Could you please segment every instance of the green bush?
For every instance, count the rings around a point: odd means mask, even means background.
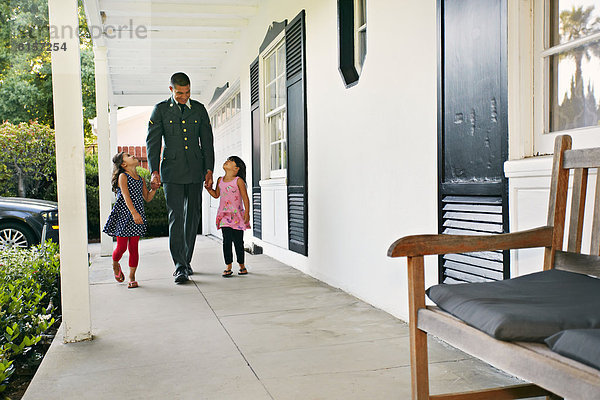
[[[163,187],[160,186],[151,202],[145,203],[145,210],[147,222],[147,236],[151,237],[168,236],[168,216],[165,197]],[[147,169],[138,167],[137,170],[138,173],[149,185],[151,174]]]
[[[97,155],[88,155],[85,160],[87,209],[88,223],[88,238],[97,240],[100,236],[100,230],[106,221],[100,221],[99,212],[98,168]],[[163,188],[160,187],[151,202],[144,204],[145,208],[147,223],[147,236],[152,237],[164,236],[168,235],[168,218]],[[146,169],[139,167],[137,169],[138,174],[149,184],[151,173]]]
[[[86,191],[86,195],[88,230],[88,239],[98,239],[100,235],[99,198],[98,160],[96,155],[91,155],[87,154],[85,158],[85,171]]]
[[[0,397],[7,388],[12,374],[20,369],[29,371],[38,367],[52,338],[48,331],[60,317],[60,263],[57,243],[48,242],[45,246],[39,246],[29,249],[6,249],[0,252]]]
[[[34,121],[20,123],[16,125],[6,121],[0,124],[0,175],[0,196],[9,196],[29,197],[56,201],[56,179],[55,132],[51,127]]]

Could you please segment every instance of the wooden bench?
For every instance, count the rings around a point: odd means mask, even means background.
[[[393,243],[387,252],[390,257],[407,257],[411,364],[412,399],[467,399],[471,400],[512,399],[545,396],[550,399],[600,399],[600,371],[552,352],[546,345],[540,343],[502,341],[466,324],[462,321],[436,307],[426,306],[424,280],[424,255],[432,255],[527,248],[534,247],[544,247],[543,271],[555,268],[600,277],[600,171],[597,175],[594,212],[592,218],[591,255],[581,254],[584,213],[588,176],[588,168],[600,168],[600,148],[580,150],[571,150],[571,137],[564,135],[556,138],[553,162],[547,226],[527,231],[489,236],[435,235],[421,235],[404,237]],[[437,337],[455,347],[529,383],[515,386],[451,394],[429,395],[427,333]],[[565,228],[568,183],[571,171],[573,176],[573,188],[566,251],[562,251]]]

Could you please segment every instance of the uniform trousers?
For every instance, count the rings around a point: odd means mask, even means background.
[[[194,183],[185,184],[165,183],[163,184],[168,212],[169,230],[169,245],[171,254],[176,270],[190,266],[201,216],[201,209],[202,203],[201,198],[203,183]]]

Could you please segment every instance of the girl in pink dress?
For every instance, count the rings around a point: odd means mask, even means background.
[[[245,184],[246,170],[245,164],[238,156],[230,156],[224,164],[225,176],[219,178],[216,185],[216,191],[212,187],[206,186],[207,190],[212,197],[221,199],[217,214],[216,221],[217,229],[222,229],[223,241],[223,251],[226,268],[223,272],[222,277],[229,277],[233,275],[232,266],[233,261],[232,244],[234,245],[238,262],[240,267],[238,275],[246,275],[248,272],[244,264],[244,255],[243,238],[244,230],[250,228],[249,221],[249,200]]]

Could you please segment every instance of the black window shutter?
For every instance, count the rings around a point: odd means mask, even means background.
[[[253,235],[258,238],[262,238],[261,207],[261,191],[259,183],[261,178],[260,145],[260,133],[259,84],[259,67],[258,58],[250,65],[250,68],[251,125],[252,139],[252,193],[253,215]]]
[[[287,103],[287,117],[288,149],[287,153],[288,161],[287,172],[289,249],[300,254],[307,255],[308,233],[308,217],[307,178],[307,118],[306,93],[305,42],[305,11],[303,10],[285,27],[286,73]]]

